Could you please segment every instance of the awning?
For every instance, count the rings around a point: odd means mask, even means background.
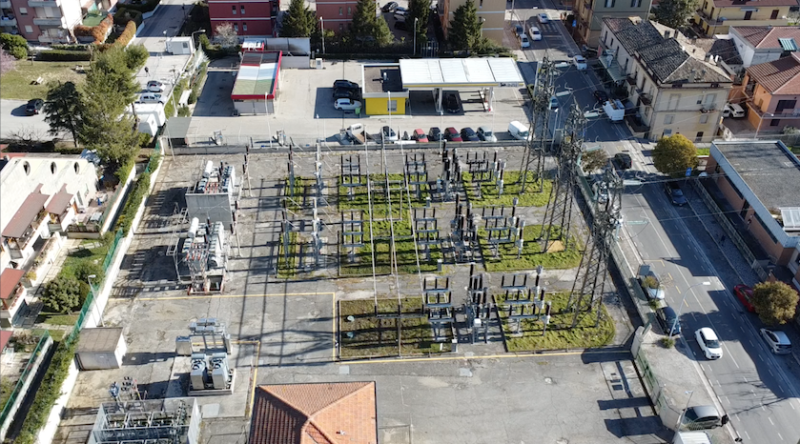
[[[281,51],[259,53],[245,52],[242,58],[240,66],[231,95],[232,100],[259,100],[274,99],[276,93],[282,55]]]
[[[0,299],[10,299],[21,280],[24,275],[24,271],[19,269],[5,268],[0,276]]]
[[[50,196],[36,192],[30,194],[20,207],[16,213],[3,230],[2,235],[7,238],[21,238],[39,213],[43,208]]]
[[[798,51],[798,47],[794,39],[795,38],[778,38],[781,47],[784,51],[788,51],[793,52]]]
[[[64,184],[59,192],[55,194],[48,204],[47,203],[46,211],[53,214],[60,215],[64,213],[64,212],[70,205],[73,195],[66,191],[66,184]]]
[[[403,59],[399,61],[403,86],[408,89],[419,88],[425,89],[432,88],[462,87],[519,86],[524,85],[524,80],[518,68],[515,60],[511,58],[466,58],[464,59]]]
[[[13,334],[13,332],[9,330],[0,330],[0,353],[3,351],[10,340]]]

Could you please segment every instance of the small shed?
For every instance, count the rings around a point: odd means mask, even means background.
[[[126,353],[127,349],[123,334],[123,328],[119,327],[108,328],[104,327],[100,328],[82,329],[76,353],[81,370],[96,370],[117,368],[121,367],[123,358]]]
[[[169,140],[170,145],[173,147],[182,147],[188,145],[187,135],[191,121],[191,117],[172,117],[167,121],[165,129],[163,133]]]

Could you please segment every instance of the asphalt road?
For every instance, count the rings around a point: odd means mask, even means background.
[[[762,325],[756,316],[745,312],[732,293],[732,288],[741,282],[739,275],[728,263],[717,243],[703,228],[695,213],[707,211],[701,200],[688,185],[683,187],[691,206],[672,207],[663,190],[663,179],[656,172],[648,155],[649,143],[634,139],[625,124],[614,124],[602,116],[588,119],[585,140],[603,147],[611,157],[618,152],[627,152],[633,156],[634,166],[625,177],[642,179],[646,185],[627,188],[623,199],[622,214],[626,224],[620,239],[645,262],[651,264],[667,286],[667,301],[676,311],[683,305],[680,316],[684,334],[678,345],[689,363],[704,374],[744,443],[795,443],[800,437],[800,402],[797,398],[800,382],[794,372],[798,368],[791,356],[776,356],[770,352],[757,331]],[[556,92],[572,90],[572,94],[559,98],[563,111],[574,99],[586,112],[597,108],[592,92],[602,84],[592,71],[578,72],[574,66],[563,71],[556,81]],[[576,51],[562,24],[552,22],[538,26],[545,36],[542,42],[532,42],[533,48],[524,52],[529,61],[540,61],[545,55],[554,60],[565,60]],[[724,357],[716,361],[707,361],[694,338],[694,332],[701,327],[713,327],[722,341]],[[540,10],[516,10],[513,16],[519,21],[532,23]],[[542,0],[522,0],[516,3],[517,7],[542,7]],[[557,17],[559,12],[549,9],[550,17]],[[709,280],[710,286],[701,285]]]
[[[28,136],[34,136],[33,139],[49,139],[49,126],[44,120],[44,114],[29,116],[25,113],[25,107],[28,101],[3,99],[0,102],[0,137],[7,138],[11,138],[16,134]]]

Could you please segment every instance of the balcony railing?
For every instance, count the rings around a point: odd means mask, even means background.
[[[700,18],[711,26],[716,26],[720,25],[724,22],[723,21],[715,19],[714,19],[708,14],[701,10],[696,10],[697,13]]]
[[[63,22],[62,18],[34,18],[33,23],[38,26],[49,27],[63,27]]]
[[[15,18],[6,16],[4,17],[0,17],[0,26],[5,27],[15,27],[17,26],[17,22]]]
[[[11,9],[11,4],[10,0],[2,0],[4,1],[0,1],[0,9]]]
[[[652,97],[647,93],[642,92],[639,90],[636,91],[639,93],[639,98],[641,101],[641,103],[648,106],[652,104]]]
[[[750,103],[749,107],[753,112],[757,113],[760,118],[765,119],[800,119],[800,109],[785,110],[779,113],[774,113],[764,112],[759,108]]]
[[[636,86],[637,83],[635,78],[629,74],[627,76],[626,74],[626,79],[627,83],[631,86]]]
[[[60,7],[61,3],[61,0],[28,0],[28,6],[32,8],[39,7]]]

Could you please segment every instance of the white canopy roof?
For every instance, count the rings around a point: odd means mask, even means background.
[[[461,59],[400,59],[401,76],[404,88],[415,88],[487,86],[519,86],[524,85],[524,81],[514,59],[510,58],[465,58]]]

